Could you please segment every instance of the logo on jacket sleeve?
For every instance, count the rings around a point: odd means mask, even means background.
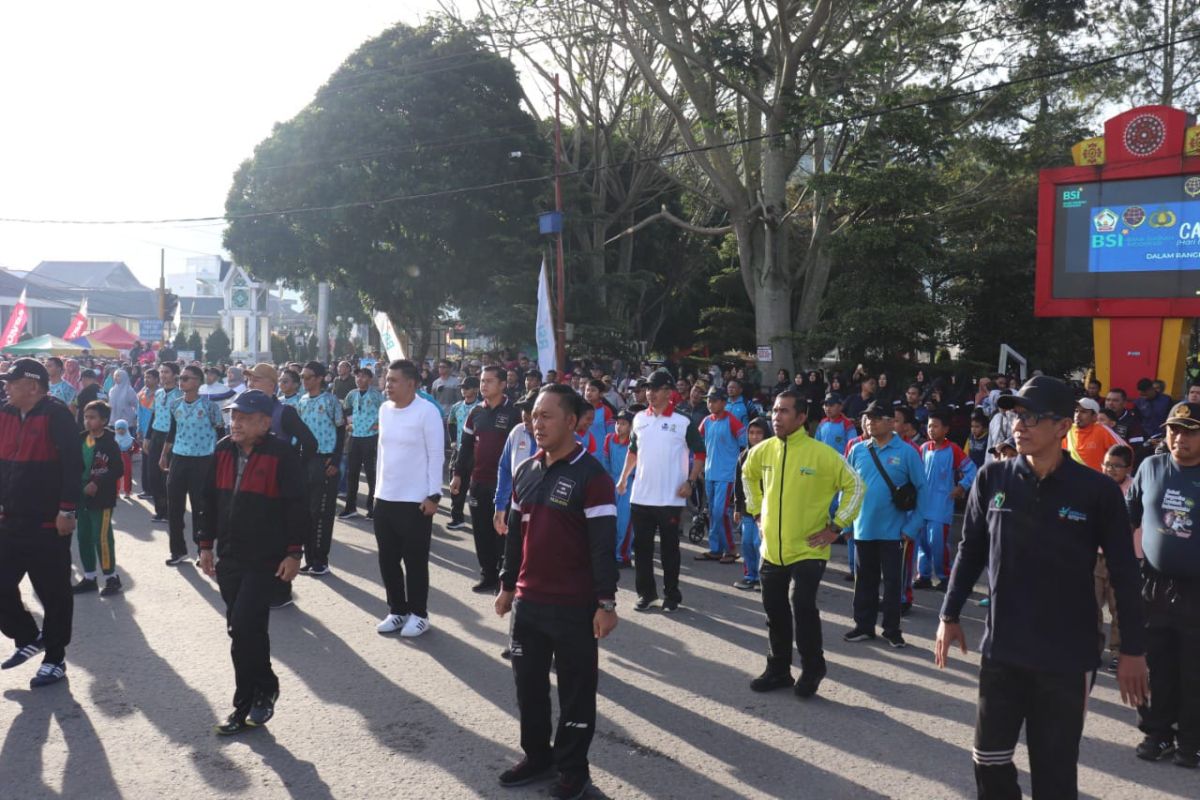
[[[998,510],[1006,510],[1004,507],[1006,496],[1004,492],[997,492],[993,497],[990,504],[993,509]]]

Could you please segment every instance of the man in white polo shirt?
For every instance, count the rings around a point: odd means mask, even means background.
[[[387,400],[379,409],[376,489],[373,521],[381,573],[390,610],[377,627],[379,633],[399,632],[402,637],[417,637],[429,629],[427,605],[429,586],[429,559],[433,518],[441,496],[444,436],[441,416],[436,405],[423,401],[417,394],[421,373],[412,361],[400,360],[390,363],[386,381]]]
[[[674,382],[670,374],[663,369],[653,373],[648,380],[649,408],[637,414],[632,425],[630,446],[617,488],[618,493],[631,492],[631,521],[634,532],[633,547],[636,573],[637,611],[647,611],[657,598],[657,587],[653,570],[655,532],[659,531],[664,587],[663,612],[675,612],[683,600],[679,588],[680,556],[680,519],[688,498],[704,467],[704,442],[696,426],[689,417],[674,412],[671,400]],[[636,465],[637,473],[631,488],[626,485]]]

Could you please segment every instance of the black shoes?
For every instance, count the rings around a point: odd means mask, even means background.
[[[662,605],[662,609],[664,613],[672,613],[677,612],[681,603],[681,598],[667,598]]]
[[[550,790],[550,797],[556,800],[578,800],[583,797],[590,785],[590,776],[586,773],[575,775],[564,773],[560,773],[558,780]]]
[[[554,767],[552,760],[548,758],[544,761],[534,761],[524,758],[514,766],[499,775],[499,782],[501,786],[508,788],[526,785],[535,781],[549,777]]]
[[[214,728],[217,735],[226,736],[236,735],[253,727],[248,723],[246,713],[235,711],[228,716],[225,721]]]
[[[644,597],[639,596],[634,606],[634,611],[644,612],[648,611],[657,598]]]
[[[1135,751],[1137,758],[1149,761],[1158,761],[1166,758],[1177,752],[1173,738],[1162,739],[1148,734],[1137,746]]]
[[[920,577],[913,581],[912,588],[915,590],[925,590],[934,588],[931,578]]]
[[[899,630],[889,632],[885,630],[882,634],[882,638],[893,648],[898,649],[906,647],[906,642]]]
[[[875,632],[857,627],[855,627],[843,635],[843,640],[847,642],[861,642],[875,639]]]
[[[751,681],[750,686],[751,690],[757,692],[766,692],[784,688],[792,687],[794,682],[789,672],[780,672],[768,668],[764,673]]]
[[[1200,751],[1190,748],[1177,748],[1173,757],[1173,763],[1177,766],[1193,769],[1200,767]]]
[[[186,553],[182,554],[173,554],[167,559],[165,561],[165,566],[177,566],[187,561],[188,557]]]
[[[247,724],[257,727],[264,725],[273,717],[275,705],[279,696],[278,690],[268,696],[260,694],[257,696],[247,718]]]
[[[104,588],[100,592],[100,596],[107,597],[119,594],[122,590],[122,582],[118,574],[113,574],[106,577]]]
[[[798,697],[804,699],[810,698],[816,694],[820,684],[827,673],[826,664],[822,661],[819,667],[807,667],[802,669],[800,677],[794,685],[794,694]]]
[[[73,594],[82,594],[96,592],[98,591],[98,584],[95,578],[84,578],[72,586],[71,590]]]
[[[0,670],[5,670],[17,667],[44,650],[44,643],[40,633],[38,637],[34,642],[17,648],[13,655],[0,664]]]
[[[500,586],[498,579],[490,578],[484,578],[470,588],[472,591],[479,594],[495,594],[499,592]]]

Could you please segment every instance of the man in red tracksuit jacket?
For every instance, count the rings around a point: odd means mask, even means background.
[[[8,402],[0,408],[0,632],[15,641],[17,651],[0,665],[1,670],[18,666],[44,650],[44,662],[30,682],[34,688],[59,682],[66,674],[65,650],[71,638],[73,607],[71,587],[71,543],[83,464],[75,419],[66,405],[48,395],[49,376],[44,366],[33,358],[20,358],[0,378],[7,387]],[[45,611],[42,631],[22,602],[19,583],[27,573]]]

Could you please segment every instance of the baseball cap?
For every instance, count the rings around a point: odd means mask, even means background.
[[[723,400],[727,400],[727,393],[723,388],[713,385],[708,391],[706,395],[707,399]]]
[[[531,411],[536,401],[538,394],[535,390],[527,393],[516,401],[513,405],[518,411]]]
[[[885,403],[878,401],[872,401],[867,407],[863,413],[870,418],[890,418],[894,416],[894,411],[893,407]]]
[[[1100,407],[1097,401],[1089,397],[1083,397],[1078,400],[1076,404],[1078,407],[1092,412],[1093,413],[1099,413]]]
[[[844,403],[844,398],[839,393],[831,392],[824,397],[823,405],[840,404]]]
[[[1166,426],[1172,426],[1190,430],[1200,430],[1200,403],[1180,402],[1173,407],[1165,423]]]
[[[638,377],[634,383],[634,389],[644,388],[648,388],[648,380],[644,377]]]
[[[998,398],[997,405],[1001,410],[1009,410],[1019,406],[1036,413],[1048,413],[1064,418],[1071,418],[1077,403],[1070,387],[1061,380],[1044,375],[1031,378],[1014,395],[1004,395]]]
[[[268,415],[272,414],[274,404],[276,400],[259,390],[248,390],[239,395],[233,404],[231,409],[244,413],[256,413]]]
[[[46,367],[35,359],[26,357],[18,359],[11,364],[7,373],[0,373],[0,381],[13,381],[28,378],[38,380],[44,388],[48,387],[49,378]]]
[[[652,373],[648,378],[647,382],[649,389],[674,388],[674,380],[668,372],[660,369]]]
[[[616,416],[616,421],[624,421],[632,423],[637,412],[633,411],[631,406],[621,410]]]
[[[1016,449],[1015,439],[1011,437],[999,443],[990,449],[990,452],[995,456],[999,456],[1004,448],[1010,448],[1015,451]]]
[[[259,379],[270,381],[272,383],[277,383],[278,379],[278,372],[274,366],[264,362],[260,362],[249,369],[245,371],[245,375],[249,375]]]

